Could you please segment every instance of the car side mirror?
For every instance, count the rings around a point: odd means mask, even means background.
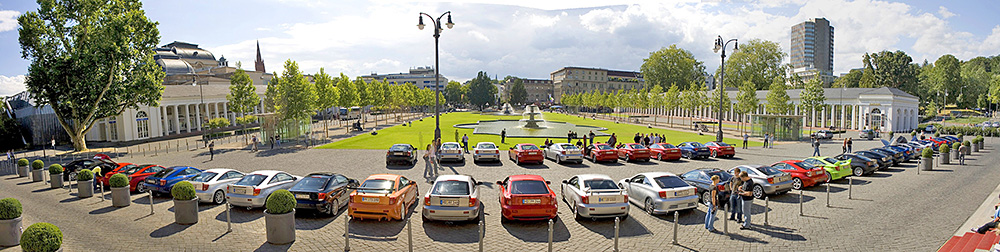
[[[355,179],[350,179],[349,178],[348,183],[355,184],[353,183],[357,183],[359,182]]]
[[[551,183],[551,181],[545,181],[547,185],[550,185]]]
[[[415,181],[411,181],[407,184],[412,185],[416,185],[416,182]]]
[[[505,184],[501,181],[496,181],[496,184],[499,185],[504,186]]]
[[[476,182],[475,185],[477,186],[481,186],[485,184],[482,182]]]
[[[569,181],[565,180],[560,181],[564,184],[568,184],[568,182]]]
[[[510,147],[509,150],[514,150],[514,147]]]

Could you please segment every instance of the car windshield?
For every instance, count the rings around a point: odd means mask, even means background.
[[[373,179],[364,181],[360,188],[364,188],[359,190],[359,191],[368,193],[385,192],[391,191],[394,181],[382,179]]]
[[[145,166],[140,167],[138,166],[134,166],[132,167],[131,167],[122,172],[123,173],[127,175],[129,175],[133,174],[137,172]]]
[[[803,168],[804,169],[811,169],[815,167],[811,164],[803,162],[795,162],[794,164],[799,167]]]
[[[445,143],[447,144],[443,144],[441,148],[444,149],[456,149],[461,147],[458,144],[454,143]]]
[[[539,150],[539,148],[537,146],[533,145],[522,145],[521,148],[523,150]]]
[[[614,189],[619,189],[614,181],[606,179],[594,179],[590,180],[585,180],[584,183],[584,187],[587,188],[595,190]]]
[[[640,144],[632,143],[634,144],[630,144],[630,147],[633,149],[646,149],[646,147]]]
[[[562,149],[567,150],[575,150],[579,149],[574,145],[570,144],[561,144],[559,145]]]
[[[852,155],[850,156],[846,156],[844,157],[851,158],[856,158],[866,162],[869,161],[873,161],[867,157],[860,155]]]
[[[762,172],[766,175],[777,175],[782,173],[782,172],[772,167],[768,166],[761,166],[757,169]]]
[[[440,195],[460,196],[469,195],[470,193],[469,183],[466,181],[439,181],[434,183],[431,194]]]
[[[614,149],[611,146],[607,145],[597,145],[597,148],[603,150],[609,150]]]
[[[833,164],[839,161],[837,160],[832,158],[826,157],[828,158],[824,158],[823,160],[829,163]]]
[[[549,192],[545,182],[536,180],[519,180],[510,182],[510,189],[511,194],[548,194]]]
[[[204,172],[190,179],[191,181],[198,182],[207,182],[219,174],[212,172]]]
[[[675,176],[662,176],[654,178],[654,180],[660,188],[674,188],[690,186],[687,183],[680,179]]]
[[[719,146],[730,146],[729,144],[722,142],[712,142],[718,145]]]
[[[676,148],[676,147],[670,144],[660,144],[661,147],[666,148]]]
[[[158,177],[162,178],[171,173],[174,171],[174,168],[167,168],[151,176],[152,177]]]
[[[688,144],[692,147],[698,148],[701,147],[704,147],[704,145],[700,143],[694,142],[692,142]]]
[[[320,189],[325,186],[330,177],[322,175],[312,175],[302,179],[288,190],[295,191],[309,191],[316,190]]]
[[[252,174],[250,175],[244,176],[241,180],[235,183],[233,184],[235,185],[246,186],[256,186],[261,184],[267,177],[266,175],[256,174]]]
[[[478,145],[477,148],[482,149],[494,149],[497,147],[493,144],[489,143],[482,143]]]
[[[709,178],[714,175],[718,175],[722,181],[727,181],[731,178],[731,174],[728,173],[720,170],[714,170],[706,172]]]
[[[409,146],[405,145],[393,145],[390,149],[390,151],[408,151],[410,150]]]

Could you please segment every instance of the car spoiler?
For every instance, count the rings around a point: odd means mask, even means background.
[[[615,193],[624,194],[626,190],[624,189],[587,189],[583,191],[589,195],[592,195],[596,193]]]
[[[348,187],[348,189],[354,189],[358,191],[366,190],[367,191],[386,191],[384,194],[388,195],[392,193],[392,189],[377,188],[363,187]]]

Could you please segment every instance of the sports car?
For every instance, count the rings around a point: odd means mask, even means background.
[[[383,220],[403,220],[408,212],[409,207],[417,202],[418,194],[418,190],[416,182],[410,180],[401,175],[389,174],[377,174],[369,176],[355,191],[350,194],[350,199],[348,209],[348,215],[359,220],[368,219]]]

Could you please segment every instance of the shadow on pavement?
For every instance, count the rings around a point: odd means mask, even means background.
[[[678,221],[680,225],[689,225],[704,224],[705,212],[697,208],[693,209],[679,211]],[[663,221],[671,222],[672,223],[674,219],[673,212],[670,212],[666,214],[660,214],[652,216]]]
[[[356,220],[352,218],[349,224],[350,235],[352,239],[359,239],[373,241],[394,241],[399,239],[401,234],[407,223],[406,218],[411,218],[419,202],[414,202],[409,208],[408,213],[402,221],[396,220],[383,221],[377,220]]]
[[[325,227],[331,223],[344,213],[341,209],[336,214],[332,216],[325,215],[315,210],[308,210],[296,209],[295,218],[296,218],[295,225],[296,230],[317,230]]]
[[[109,206],[106,207],[102,208],[91,211],[91,212],[88,213],[92,215],[108,213],[121,209],[119,207]]]
[[[487,162],[485,161],[473,162],[474,165],[480,167],[499,167],[503,166],[503,163],[502,162],[498,160],[499,161],[495,161]]]
[[[788,203],[793,203],[797,204],[799,201],[799,191],[793,191],[788,193],[780,195],[773,196],[769,196],[771,201],[775,202]],[[817,198],[812,196],[806,195],[802,195],[802,202],[804,203],[809,202]],[[824,190],[823,192],[825,192],[825,188]],[[831,190],[832,192],[832,187]]]
[[[59,188],[54,188],[49,187],[41,189],[33,190],[32,193],[35,193],[49,191],[56,189],[61,189]]]
[[[181,225],[174,223],[168,225],[160,228],[151,232],[149,236],[155,238],[161,238],[170,236],[178,233],[187,229],[193,225]]]
[[[294,240],[292,243],[280,245],[271,244],[266,242],[261,245],[261,246],[254,250],[255,252],[262,251],[260,252],[267,251],[288,251],[290,248],[294,243]]]
[[[589,219],[580,219],[576,220],[580,225],[595,233],[599,234],[608,239],[614,238],[614,219],[609,219],[608,218],[595,220]],[[651,232],[643,225],[640,222],[636,221],[632,218],[626,218],[619,221],[619,237],[630,237],[647,235],[651,235]]]
[[[436,242],[459,243],[474,243],[478,242],[479,227],[477,221],[454,222],[432,221],[424,221],[422,225],[425,235],[432,240]]]
[[[580,163],[567,163],[562,165],[565,167],[572,168],[589,168],[590,166],[586,164]]]
[[[143,194],[133,195],[131,196],[136,197],[136,198],[132,200],[132,203],[138,204],[142,204],[146,205],[150,204],[150,200],[148,194],[144,193]],[[172,199],[168,198],[160,198],[154,197],[153,200],[153,204],[159,204],[172,201]]]
[[[245,223],[254,221],[259,219],[263,217],[264,215],[262,210],[246,210],[246,208],[234,206],[231,211],[230,215],[232,223]],[[216,215],[215,219],[222,222],[226,222],[226,211],[222,211]]]
[[[755,225],[753,231],[770,236],[776,238],[784,240],[795,241],[804,241],[808,240],[803,236],[795,233],[794,232],[798,230],[781,227],[769,226]]]
[[[520,240],[527,242],[531,242],[548,243],[548,226],[547,221],[509,221],[501,219],[501,224],[508,232],[512,236]],[[562,218],[556,217],[553,221],[553,242],[567,241],[571,235],[563,222]]]
[[[541,163],[543,164],[525,164],[523,163],[517,166],[520,167],[528,169],[550,169],[550,168],[547,164]]]
[[[257,157],[267,157],[274,156],[282,154],[286,154],[295,153],[306,149],[289,147],[285,147],[283,148],[272,149],[268,149],[266,150],[262,149],[255,153],[256,158]]]
[[[78,194],[74,193],[69,194],[74,197],[66,199],[60,201],[60,203],[65,203],[74,202],[85,199],[87,198],[83,198],[77,197],[77,195]]]

